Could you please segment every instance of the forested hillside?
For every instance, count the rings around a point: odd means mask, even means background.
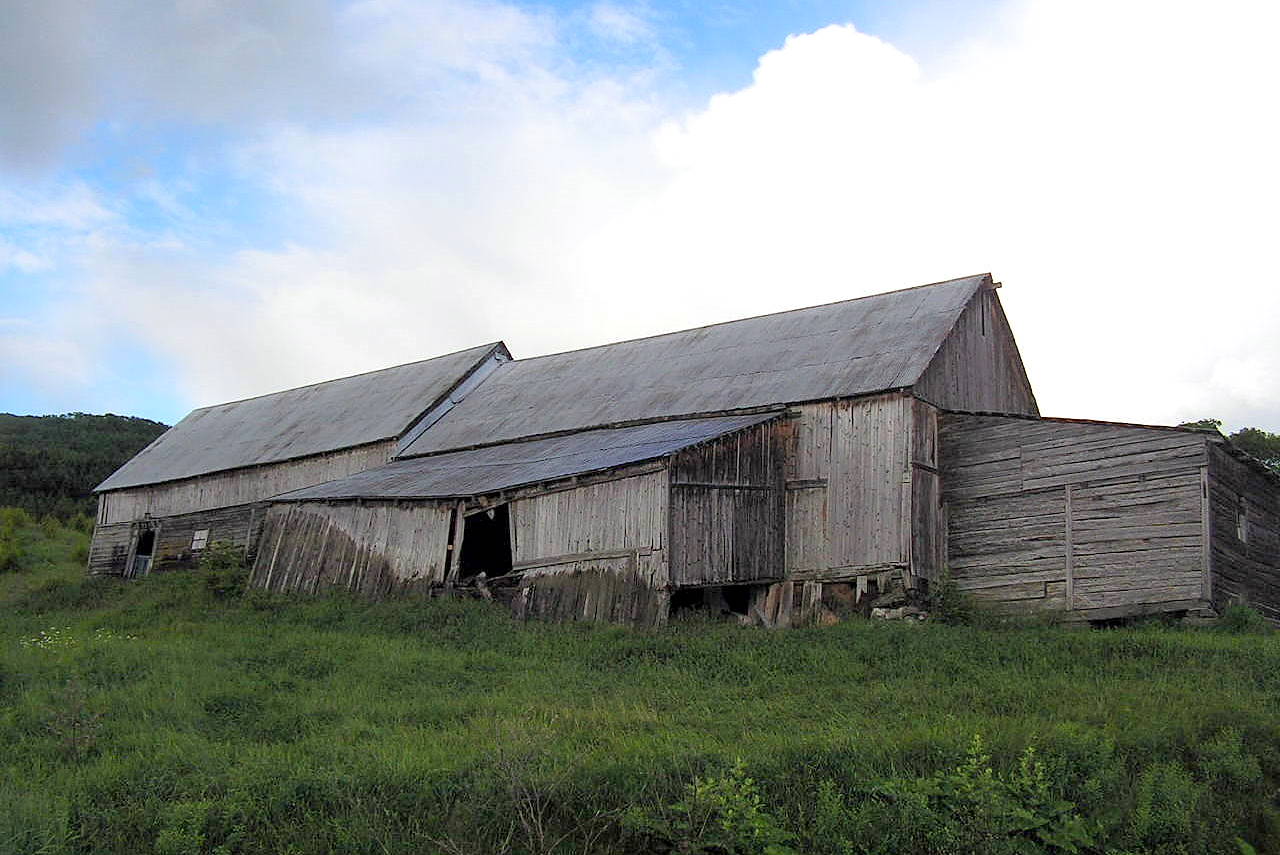
[[[18,507],[38,516],[48,514],[67,519],[79,513],[94,514],[93,488],[117,468],[167,429],[165,424],[135,417],[71,413],[63,415],[27,416],[0,414],[0,506]]]

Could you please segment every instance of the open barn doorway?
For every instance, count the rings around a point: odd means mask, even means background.
[[[459,581],[466,581],[483,572],[490,578],[507,574],[512,570],[512,548],[508,505],[504,504],[465,516],[458,577]]]
[[[145,526],[138,534],[135,541],[131,562],[128,568],[127,577],[134,578],[147,575],[150,571],[156,544],[157,528],[153,526]]]

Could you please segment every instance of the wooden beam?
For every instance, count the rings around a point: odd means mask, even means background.
[[[1067,611],[1073,610],[1075,593],[1074,562],[1073,512],[1072,504],[1073,485],[1067,484],[1065,488],[1065,570],[1066,578],[1065,587],[1066,607]]]
[[[1204,600],[1208,603],[1212,603],[1213,592],[1212,565],[1211,514],[1211,504],[1209,494],[1209,482],[1208,465],[1200,466],[1201,494],[1201,534],[1202,572],[1201,593]]]

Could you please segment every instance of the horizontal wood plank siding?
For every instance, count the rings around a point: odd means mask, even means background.
[[[91,543],[88,572],[97,575],[125,575],[135,539],[143,528],[151,528],[157,531],[150,572],[190,568],[198,565],[200,550],[193,549],[193,537],[198,530],[207,532],[206,544],[223,542],[244,550],[252,562],[259,539],[265,512],[264,505],[242,505],[144,521],[126,522],[96,526]]]
[[[99,524],[111,524],[150,517],[164,517],[258,502],[279,494],[343,477],[385,464],[394,450],[395,441],[387,441],[307,458],[217,473],[166,483],[103,493],[99,499]]]
[[[1232,602],[1246,602],[1274,622],[1280,623],[1280,483],[1256,466],[1234,457],[1215,442],[1210,445],[1207,483],[1209,495],[1209,525],[1211,536],[1212,593],[1216,607],[1221,608]]]
[[[995,291],[985,290],[975,295],[914,388],[919,397],[944,409],[1036,415],[1038,408],[1013,335]]]
[[[766,423],[678,453],[671,462],[670,528],[671,556],[670,582],[674,587],[719,585],[778,579],[783,576],[784,499],[783,480],[784,434],[790,433],[790,425]]]
[[[947,562],[959,588],[1008,607],[1075,610],[1079,615],[1145,613],[1162,606],[1182,608],[1199,597],[1204,573],[1201,468],[1205,460],[1205,438],[1196,434],[1129,426],[1088,424],[944,413],[940,422],[940,464],[947,523]]]

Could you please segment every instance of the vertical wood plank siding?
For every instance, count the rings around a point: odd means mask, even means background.
[[[891,564],[905,564],[909,561],[910,519],[902,510],[910,507],[910,466],[908,457],[912,422],[910,397],[891,395],[839,401],[833,404],[828,536],[831,566],[841,568]]]
[[[958,586],[982,598],[1012,607],[1074,610],[1084,618],[1193,607],[1199,603],[1203,576],[1201,467],[1205,460],[1205,438],[1196,434],[1128,426],[1087,424],[942,413],[940,421],[940,459],[947,528],[947,560]]]
[[[394,450],[395,444],[393,440],[295,460],[211,474],[157,485],[100,493],[98,524],[106,525],[140,519],[149,514],[153,517],[163,517],[257,502],[279,494],[343,477],[385,464]]]
[[[707,586],[777,579],[783,577],[784,498],[783,479],[784,434],[791,427],[769,422],[675,454],[671,466],[670,529],[671,553],[670,581],[673,586]]]
[[[1013,335],[995,291],[985,290],[976,295],[959,317],[955,326],[913,389],[919,397],[943,409],[1037,415],[1038,408]]]
[[[668,470],[664,470],[517,499],[509,505],[515,567],[537,565],[526,573],[512,606],[518,616],[562,620],[604,620],[655,625],[666,619],[668,571],[667,517],[668,511]]]
[[[250,583],[274,591],[314,592],[323,587],[340,587],[371,597],[383,596],[404,588],[443,582],[451,503],[419,502],[334,503],[312,502],[271,504],[266,513]]]
[[[1274,622],[1280,623],[1280,480],[1266,474],[1257,467],[1232,456],[1216,442],[1209,446],[1208,466],[1209,520],[1211,539],[1212,588],[1215,605],[1220,608],[1234,601],[1245,601]],[[1244,516],[1242,527],[1239,515],[1242,511]]]
[[[896,393],[797,406],[785,455],[786,501],[785,568],[788,576],[857,575],[859,567],[877,573],[889,565],[904,567],[910,562],[912,490],[911,446],[915,415],[911,397]]]
[[[937,454],[938,432],[938,410],[927,402],[912,400],[912,428],[910,452],[911,511],[910,520],[912,539],[910,550],[911,573],[930,580],[940,577],[945,563],[945,528]]]

